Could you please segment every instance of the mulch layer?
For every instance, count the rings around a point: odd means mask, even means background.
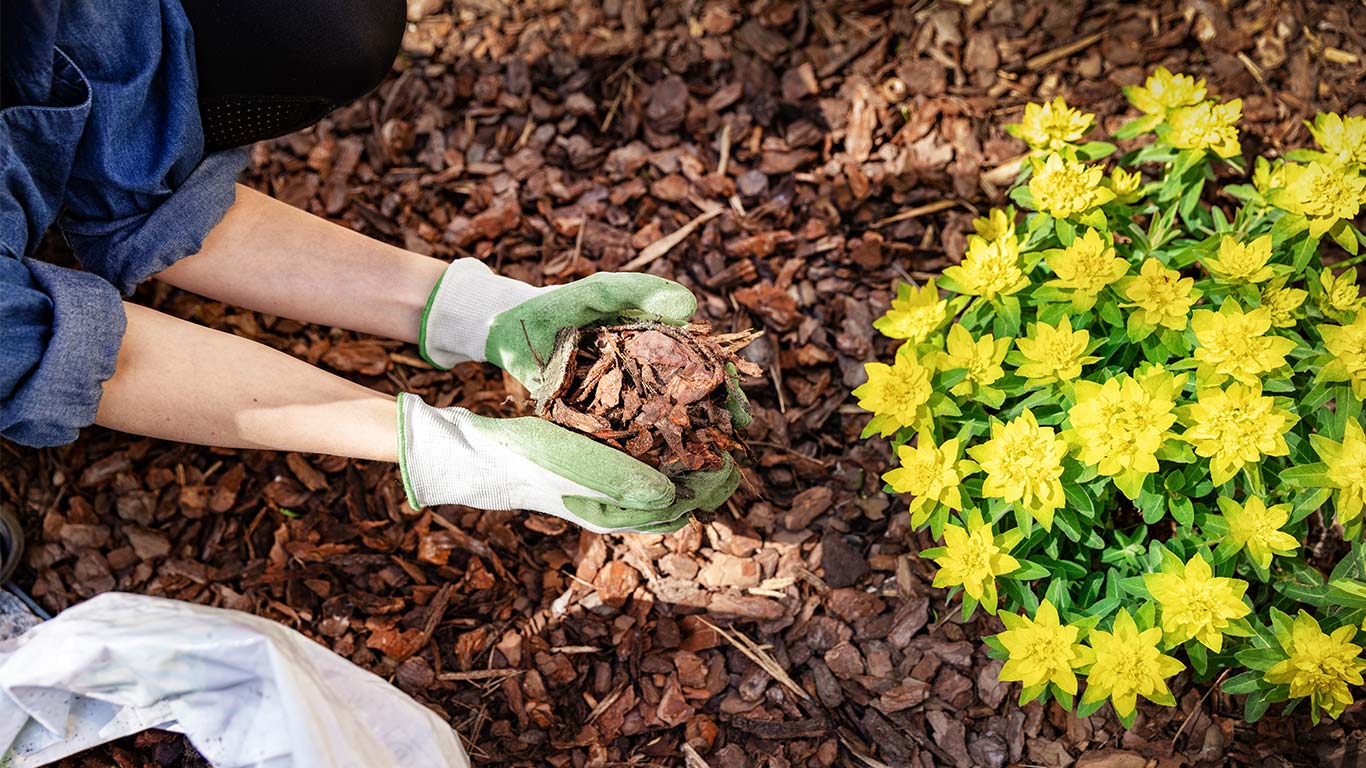
[[[738,493],[714,521],[667,536],[590,536],[550,517],[449,507],[410,512],[393,466],[321,456],[207,449],[90,430],[74,445],[40,452],[4,444],[0,499],[30,522],[30,557],[19,581],[52,611],[114,588],[245,610],[289,625],[414,695],[457,727],[479,766],[784,768],[791,766],[1070,766],[1358,764],[1365,716],[1359,707],[1314,728],[1303,715],[1242,724],[1240,700],[1176,677],[1177,709],[1144,708],[1128,733],[1106,712],[1077,720],[1050,706],[1016,706],[1017,686],[1000,684],[978,638],[999,628],[993,618],[961,623],[914,554],[930,542],[910,530],[903,502],[881,493],[886,445],[857,440],[866,418],[847,397],[867,362],[893,349],[871,329],[898,280],[930,276],[962,255],[971,218],[1002,198],[1023,146],[1001,130],[1028,102],[1061,94],[1113,130],[1129,111],[1119,90],[1159,64],[1208,78],[1214,94],[1244,98],[1244,153],[1279,152],[1310,141],[1302,120],[1323,109],[1361,112],[1366,60],[1366,14],[1358,2],[918,2],[551,0],[522,2],[410,0],[411,23],[395,73],[376,93],[305,132],[254,147],[247,183],[293,204],[426,255],[481,258],[507,275],[546,285],[625,267],[679,280],[700,296],[700,317],[718,332],[767,331],[741,354],[764,371],[746,387],[756,412],[747,440],[755,458]],[[377,388],[504,415],[527,411],[498,371],[469,365],[447,374],[428,369],[410,346],[251,313],[151,284],[138,297],[163,311],[257,340]]]

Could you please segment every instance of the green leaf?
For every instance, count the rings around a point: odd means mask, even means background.
[[[1244,710],[1244,717],[1246,722],[1250,723],[1254,723],[1260,719],[1269,709],[1270,703],[1267,699],[1265,694],[1261,689],[1250,693],[1245,701]]]
[[[1061,244],[1065,247],[1071,246],[1075,239],[1076,233],[1075,225],[1065,219],[1054,219],[1055,231]]]
[[[1005,575],[1005,578],[1026,581],[1030,581],[1047,577],[1050,575],[1048,570],[1039,564],[1028,560],[1018,560],[1019,565],[1018,569]]]
[[[1268,687],[1259,671],[1249,670],[1227,679],[1220,687],[1221,692],[1231,695],[1247,694],[1254,691],[1263,690]]]
[[[1346,220],[1342,220],[1329,230],[1329,235],[1345,250],[1350,254],[1355,256],[1358,252],[1358,246],[1357,237]]]
[[[1189,497],[1183,495],[1173,497],[1169,504],[1169,510],[1178,524],[1187,527],[1193,525],[1194,519],[1194,507]]]
[[[1130,121],[1126,123],[1113,133],[1115,139],[1126,140],[1150,132],[1162,122],[1164,115],[1158,114],[1144,116]]]
[[[1082,145],[1077,148],[1077,155],[1079,159],[1090,162],[1106,157],[1113,153],[1117,150],[1117,146],[1111,143],[1103,141],[1091,141]]]
[[[1185,643],[1185,648],[1187,656],[1191,663],[1191,666],[1197,676],[1203,677],[1208,669],[1208,657],[1205,646],[1198,642],[1192,640]]]
[[[1319,488],[1331,485],[1327,475],[1328,467],[1323,462],[1292,467],[1282,470],[1278,476],[1280,483],[1300,488]]]

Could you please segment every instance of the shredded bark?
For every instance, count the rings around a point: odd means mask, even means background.
[[[739,383],[728,378],[728,366],[740,375],[757,376],[763,371],[753,363],[738,356],[738,352],[763,334],[754,330],[714,335],[706,323],[677,327],[655,322],[589,328],[585,331],[570,327],[560,332],[550,364],[560,385],[536,402],[536,414],[612,446],[670,475],[688,471],[712,471],[724,466],[726,453],[747,451],[726,404]]]

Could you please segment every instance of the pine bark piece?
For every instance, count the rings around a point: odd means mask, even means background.
[[[741,375],[758,375],[761,369],[736,354],[760,334],[755,331],[713,335],[709,326],[698,324],[680,327],[651,322],[566,330],[559,333],[536,399],[537,415],[613,446],[670,475],[685,471],[707,471],[722,468],[727,453],[746,450],[725,406],[727,395],[727,366],[733,365]]]

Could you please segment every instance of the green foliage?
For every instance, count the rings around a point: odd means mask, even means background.
[[[1119,155],[1111,173],[1091,163],[1119,152],[1113,143],[1083,140],[1094,120],[1061,102],[1032,106],[1011,130],[1034,150],[1009,196],[1018,205],[978,220],[964,260],[911,302],[907,292],[880,323],[909,330],[897,367],[870,368],[870,382],[855,393],[896,449],[900,466],[887,474],[888,489],[910,495],[914,523],[945,543],[924,554],[942,565],[935,586],[962,587],[964,613],[1002,610],[1009,631],[987,641],[992,656],[1008,660],[1002,678],[1024,683],[1024,699],[1051,698],[1083,715],[1111,700],[1122,718],[1131,717],[1133,695],[1174,706],[1162,680],[1184,665],[1198,681],[1223,677],[1223,691],[1248,697],[1244,714],[1253,721],[1278,702],[1309,697],[1312,716],[1340,714],[1347,685],[1361,685],[1361,648],[1350,641],[1366,615],[1366,554],[1361,541],[1366,448],[1360,417],[1366,388],[1366,319],[1350,260],[1329,268],[1320,257],[1334,245],[1354,255],[1366,238],[1354,222],[1366,200],[1366,119],[1321,115],[1311,128],[1320,147],[1277,159],[1256,158],[1247,183],[1223,183],[1216,166],[1246,174],[1237,146],[1238,102],[1207,101],[1203,82],[1161,70],[1128,96],[1146,114],[1121,128],[1116,140],[1154,134],[1156,140]],[[1106,666],[1120,645],[1149,659],[1153,686]],[[1293,677],[1319,663],[1324,675]],[[1080,696],[1076,678],[1091,681]]]

